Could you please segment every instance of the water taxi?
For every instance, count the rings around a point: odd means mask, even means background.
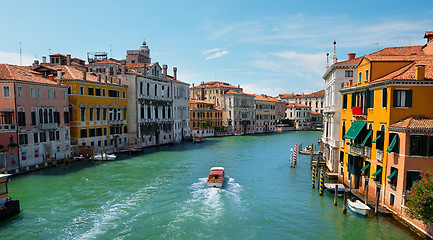
[[[7,185],[8,181],[8,177],[12,174],[0,174],[0,220],[6,219],[15,215],[19,213],[20,211],[19,200],[12,200],[8,195],[8,189]]]
[[[103,153],[104,154],[99,154],[94,156],[94,159],[98,161],[114,161],[116,159],[116,155],[115,154],[111,154]]]
[[[367,214],[367,211],[371,209],[370,208],[359,200],[353,201],[352,201],[348,199],[348,204],[349,210],[353,212],[354,213],[364,216],[368,215]]]
[[[207,187],[210,188],[223,188],[225,169],[222,167],[212,167],[210,170],[210,172],[207,181]]]

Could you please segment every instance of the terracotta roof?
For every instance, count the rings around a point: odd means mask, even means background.
[[[433,130],[433,118],[428,117],[423,115],[414,115],[407,117],[398,121],[395,123],[391,124],[388,128],[391,130],[402,130],[400,129],[416,131],[417,130]]]
[[[318,112],[312,111],[311,114],[316,115],[321,115],[323,114]]]
[[[41,77],[39,73],[28,69],[28,68],[18,66],[14,65],[4,64],[0,64],[0,80],[15,80],[40,83],[56,85],[56,82],[53,81],[47,78],[45,78]]]
[[[71,79],[83,80],[83,71],[81,71],[73,67],[64,65],[60,65],[52,67],[54,69],[58,69],[58,68],[62,69],[63,75],[62,74],[62,79],[68,79],[73,80]],[[86,79],[87,81],[91,81],[98,82],[98,77],[95,76],[88,72],[86,72]],[[103,80],[100,81],[103,82]]]
[[[235,91],[230,90],[225,93],[223,94],[228,95],[234,94],[237,95],[244,95],[253,96],[253,95],[245,93],[240,92],[242,93],[240,93]]]
[[[148,66],[151,64],[149,63],[127,63],[125,64],[127,68],[141,68],[144,66],[142,65]]]
[[[254,94],[250,94],[254,96],[255,100],[266,101],[272,101],[268,99],[268,98],[261,95]]]
[[[62,54],[58,53],[57,54],[53,54],[49,55],[50,57],[55,56],[61,56],[66,58],[66,56]]]
[[[89,65],[98,64],[108,64],[121,65],[120,63],[110,60],[101,60],[103,61],[92,62],[94,63],[89,63]]]
[[[416,80],[415,71],[416,73],[416,66],[419,65],[424,65],[425,67],[425,80],[433,80],[433,57],[431,56],[424,56],[422,59],[414,61],[406,66],[399,69],[380,78],[373,81],[371,82],[376,82],[388,80],[392,79],[395,80]]]
[[[232,85],[228,83],[216,81],[212,81],[210,82],[206,82],[194,87],[195,88],[201,88],[203,85],[206,89],[206,87],[210,88],[215,87],[220,87],[235,88],[240,89],[242,88],[238,87]]]
[[[388,56],[386,57],[395,56],[410,56],[423,55],[422,51],[421,50],[423,46],[421,45],[417,45],[419,46],[409,46],[395,47],[385,48],[376,52],[369,54],[365,55],[365,57],[369,58],[369,57]]]
[[[359,57],[354,59],[344,61],[338,62],[332,65],[347,65],[352,64],[357,65],[361,62],[362,58],[363,57]]]
[[[285,105],[288,107],[305,107],[312,108],[309,106],[298,103],[290,103]]]
[[[426,31],[424,37],[425,38],[429,37],[427,36],[432,36],[433,35],[433,31]]]
[[[325,93],[325,90],[319,90],[321,91],[314,92],[310,94],[306,94],[305,97],[324,97]]]
[[[209,102],[204,100],[199,100],[191,98],[189,99],[190,101],[190,103],[200,103],[212,105],[214,104],[213,102]]]

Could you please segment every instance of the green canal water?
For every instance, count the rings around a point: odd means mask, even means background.
[[[311,189],[311,173],[309,165],[309,156],[299,155],[297,169],[291,169],[289,162],[290,149],[297,143],[305,145],[317,142],[322,132],[289,132],[280,134],[215,138],[199,144],[187,143],[180,145],[147,149],[142,155],[122,156],[114,162],[92,164],[74,163],[71,168],[51,168],[12,178],[9,187],[11,197],[20,199],[23,212],[16,216],[0,223],[0,239],[417,239],[415,235],[392,219],[379,216],[360,217],[350,212],[342,215],[342,198],[336,208],[333,204],[333,196],[329,194],[320,197],[317,189]],[[226,167],[226,180],[224,189],[206,189],[205,183],[208,172],[213,165]]]

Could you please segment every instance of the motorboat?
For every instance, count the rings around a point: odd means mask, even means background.
[[[12,174],[0,174],[0,220],[3,220],[11,217],[17,214],[21,211],[20,209],[19,200],[13,200],[9,197],[7,184],[8,182],[8,177]]]
[[[193,142],[196,143],[204,142],[206,139],[207,138],[196,136],[193,138]]]
[[[314,155],[318,155],[319,153],[318,151],[314,151],[311,146],[308,146],[306,147],[298,152],[300,152],[300,154],[310,155],[312,151],[313,156]]]
[[[210,188],[222,188],[223,186],[224,181],[225,169],[222,167],[212,167],[210,170],[210,172],[207,181],[207,187]]]
[[[365,204],[359,200],[353,201],[352,201],[348,199],[348,204],[349,210],[353,212],[354,213],[364,216],[366,216],[368,211],[371,209]]]
[[[103,153],[104,154],[99,154],[94,156],[94,159],[98,161],[114,161],[116,159],[116,155],[115,154],[111,154]]]
[[[339,196],[343,196],[343,195],[346,190],[346,189],[343,184],[325,183],[324,186],[326,191],[332,194],[335,194],[336,186],[337,184],[337,195]]]

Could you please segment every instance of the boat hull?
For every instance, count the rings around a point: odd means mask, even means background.
[[[11,201],[6,201],[3,208],[0,209],[0,220],[3,220],[11,217],[19,213],[20,213],[20,209],[19,200],[9,200]]]
[[[219,182],[209,182],[208,180],[207,185],[207,187],[210,188],[222,188],[223,186],[223,182],[225,181]]]
[[[102,157],[102,155],[95,155],[94,158],[95,160],[100,161],[113,161],[117,158],[116,157],[115,155],[105,155],[105,153]]]
[[[366,216],[368,212],[369,209],[370,211],[370,208],[358,200],[354,202],[348,200],[348,206],[350,211],[354,213],[362,216]]]

